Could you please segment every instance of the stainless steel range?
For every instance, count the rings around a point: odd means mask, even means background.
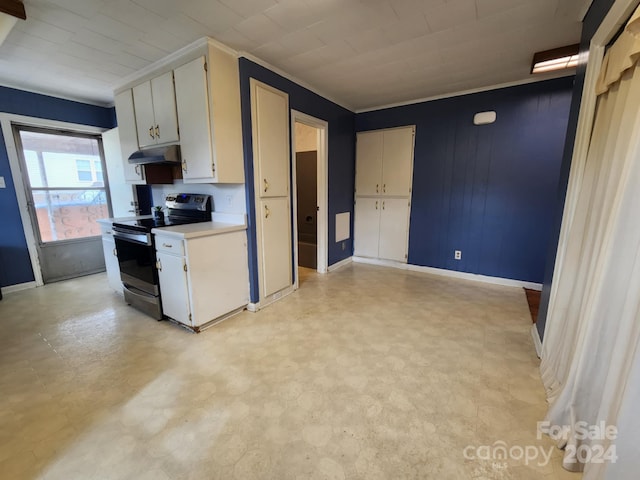
[[[155,250],[154,236],[150,233],[152,229],[184,224],[211,221],[212,202],[211,195],[180,193],[166,195],[165,204],[168,214],[162,220],[154,218],[147,218],[113,223],[113,228],[125,300],[130,305],[150,315],[159,320],[163,318]]]

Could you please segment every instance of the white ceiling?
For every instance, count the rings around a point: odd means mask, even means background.
[[[207,34],[240,51],[245,51],[298,79],[318,92],[354,110],[530,79],[530,63],[534,52],[575,43],[579,40],[581,27],[580,18],[590,1],[578,0],[24,0],[28,20],[19,22],[0,49],[0,84],[101,104],[112,104],[113,89],[123,78]]]

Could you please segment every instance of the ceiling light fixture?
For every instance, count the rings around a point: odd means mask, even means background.
[[[5,41],[11,30],[16,24],[18,19],[26,20],[26,14],[24,5],[21,1],[15,0],[0,0],[0,45]]]
[[[533,57],[531,72],[532,74],[541,73],[545,73],[553,71],[567,69],[576,67],[578,63],[579,49],[579,44],[567,46],[535,53]]]

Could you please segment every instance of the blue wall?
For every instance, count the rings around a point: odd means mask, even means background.
[[[347,241],[346,249],[342,250],[341,245],[335,242],[335,214],[349,211],[353,219],[353,193],[355,174],[355,158],[354,113],[245,58],[240,58],[240,72],[243,138],[244,146],[248,220],[249,265],[251,284],[251,302],[259,302],[255,218],[255,199],[253,185],[253,160],[251,122],[250,79],[251,77],[289,94],[289,107],[328,122],[329,126],[328,153],[328,216],[329,220],[328,231],[328,264],[331,265],[352,255],[352,239]]]
[[[539,283],[543,280],[545,260],[556,204],[556,194],[571,99],[573,77],[564,78],[469,95],[363,113],[356,116],[356,131],[416,124],[416,132],[411,219],[408,262],[411,264]],[[493,125],[473,126],[474,113],[495,109],[498,119]],[[454,250],[462,250],[462,261],[454,260]]]
[[[0,287],[33,281],[34,277],[32,269],[19,211],[15,188],[12,179],[5,141],[0,131],[0,176],[5,177],[6,189],[0,189]],[[105,108],[37,94],[0,86],[0,112],[107,128],[115,127],[115,113],[113,108]]]
[[[554,220],[548,245],[543,285],[536,326],[542,340],[544,335],[551,291],[551,286],[554,272],[566,194],[577,129],[578,120],[587,66],[586,56],[581,55],[575,78],[574,87],[560,176],[556,197],[556,207],[554,213]],[[584,20],[580,46],[580,52],[588,52],[591,40],[615,0],[594,0]]]

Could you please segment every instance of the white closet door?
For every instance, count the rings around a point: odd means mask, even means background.
[[[381,198],[379,249],[379,258],[406,263],[407,259],[408,245],[409,210],[409,201],[407,198],[399,199]]]
[[[258,250],[260,300],[264,300],[269,296],[292,285],[292,243],[291,208],[289,196],[290,168],[289,108],[287,94],[252,79],[251,88],[254,169],[254,183],[256,202],[256,222]]]
[[[259,179],[259,185],[256,185],[256,196],[265,197],[274,197],[287,196],[289,191],[289,165],[290,161],[289,148],[289,115],[288,96],[257,82],[255,82],[253,92],[253,107],[254,163],[258,165]]]
[[[355,208],[354,231],[354,253],[357,256],[370,257],[378,257],[379,243],[379,236],[381,200],[376,198],[363,198],[359,197],[356,201]]]
[[[171,71],[150,80],[153,100],[153,107],[155,122],[155,126],[154,130],[156,138],[156,143],[161,144],[179,141],[175,94],[173,80],[173,72]]]
[[[356,155],[356,195],[376,195],[381,193],[382,185],[383,132],[379,131],[361,132],[357,134]]]
[[[291,221],[289,201],[287,197],[280,197],[276,198],[265,198],[260,201],[260,209],[258,213],[261,217],[262,228],[261,233],[261,251],[263,286],[263,293],[265,297],[273,294],[291,285],[292,281],[292,255],[291,232]]]
[[[383,169],[381,194],[389,196],[409,196],[411,190],[414,141],[414,127],[404,127],[383,131],[383,138],[382,161]]]

